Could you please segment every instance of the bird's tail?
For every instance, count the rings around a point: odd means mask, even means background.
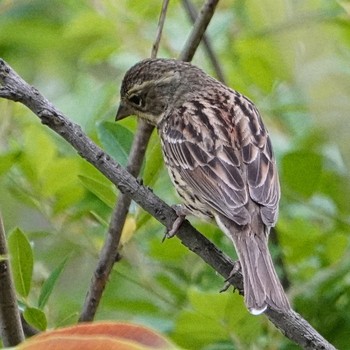
[[[269,307],[276,310],[286,311],[290,309],[290,305],[273,265],[272,259],[268,249],[267,240],[268,242],[268,233],[263,224],[259,226],[263,229],[259,232],[255,232],[251,225],[239,226],[229,220],[230,224],[221,222],[220,227],[223,223],[225,227],[225,233],[232,239],[236,249],[242,269],[244,286],[244,295],[245,303],[248,309],[252,314],[257,315],[262,313]]]

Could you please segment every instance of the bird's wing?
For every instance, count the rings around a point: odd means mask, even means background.
[[[235,102],[233,110],[234,119],[236,123],[235,129],[246,136],[240,137],[240,146],[242,157],[243,165],[246,170],[246,181],[250,196],[253,201],[261,206],[261,214],[263,222],[268,226],[272,226],[276,223],[278,214],[278,204],[280,197],[280,190],[278,172],[274,157],[270,138],[258,111],[252,102],[242,96],[235,98]]]
[[[276,222],[278,209],[279,191],[278,175],[272,153],[271,144],[258,112],[250,101],[240,97],[247,106],[235,103],[224,109],[213,106],[201,106],[201,102],[196,101],[196,108],[193,107],[193,102],[171,112],[171,116],[167,118],[161,128],[161,134],[164,153],[169,166],[177,172],[189,188],[192,193],[211,208],[239,224],[243,225],[250,222],[250,215],[246,205],[250,198],[261,206],[261,213],[264,223],[270,227]]]

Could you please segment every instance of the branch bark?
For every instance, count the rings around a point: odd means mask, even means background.
[[[79,322],[83,322],[92,321],[95,315],[109,276],[116,261],[118,261],[118,248],[122,232],[132,199],[128,194],[121,193],[118,198],[116,205],[113,211],[106,238],[102,249],[100,253],[99,259],[90,283],[89,289],[79,318]],[[149,139],[154,128],[143,122],[140,123],[135,137],[133,143],[128,162],[127,169],[132,176],[137,176],[141,168]]]
[[[8,255],[5,232],[2,220],[1,213],[0,214],[0,336],[3,342],[4,346],[8,347],[17,345],[24,340],[24,335],[21,323],[20,315],[17,302],[16,295],[9,262]]]
[[[70,121],[44,97],[36,89],[25,82],[4,60],[0,59],[0,97],[21,103],[26,106],[38,116],[43,124],[48,126],[62,137],[76,149],[79,155],[91,163],[124,193],[131,197],[134,201],[147,211],[166,227],[171,227],[177,216],[174,210],[165,203],[146,187],[142,185],[125,169],[118,164],[107,154],[90,140],[83,132],[80,126]],[[282,313],[269,309],[264,313],[274,325],[287,337],[305,349],[331,350],[336,349],[328,342],[305,320],[297,313],[293,311]],[[225,278],[228,277],[233,267],[233,262],[212,243],[186,221],[181,226],[177,235],[183,244],[199,256]],[[242,293],[242,276],[237,272],[229,282]]]
[[[105,241],[100,253],[98,262],[91,280],[90,284],[78,322],[85,322],[92,321],[94,318],[110,274],[114,265],[119,259],[119,254],[118,250],[123,228],[127,217],[132,198],[127,194],[120,193],[113,211]],[[126,169],[129,173],[135,177],[139,174],[147,148],[148,143],[154,128],[145,122],[141,121],[138,126],[136,134],[134,138]],[[152,48],[151,56],[156,56],[158,49],[164,23],[169,0],[164,0],[158,25],[158,29],[155,42]]]
[[[207,55],[210,60],[218,79],[219,80],[226,85],[226,81],[222,70],[220,64],[212,47],[211,43],[206,34],[204,34],[202,38],[202,42]],[[192,23],[194,24],[197,19],[198,15],[197,11],[191,0],[182,0],[183,6],[187,13]]]
[[[209,0],[204,3],[201,9],[199,14],[195,22],[192,30],[186,42],[179,58],[180,60],[187,61],[191,61],[201,41],[206,29],[209,24],[212,17],[215,11],[215,9],[219,0]]]

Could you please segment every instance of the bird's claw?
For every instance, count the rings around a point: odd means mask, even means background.
[[[220,289],[219,293],[225,292],[228,290],[231,285],[230,280],[235,274],[241,270],[241,265],[239,261],[235,261],[233,265],[233,269],[231,271],[229,275],[225,280],[224,286]]]
[[[188,211],[183,205],[179,204],[181,205],[175,205],[171,207],[176,211],[177,217],[173,223],[171,228],[167,230],[162,240],[163,243],[166,238],[171,238],[175,236],[177,233],[180,227],[185,220],[187,213],[188,215]]]

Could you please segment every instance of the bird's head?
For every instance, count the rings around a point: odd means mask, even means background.
[[[167,109],[172,107],[178,103],[189,92],[195,88],[195,84],[189,82],[200,75],[202,71],[196,67],[188,63],[172,59],[146,59],[136,64],[128,70],[123,79],[120,94],[120,103],[115,120],[121,120],[131,115],[135,115],[148,121],[150,124],[157,125],[164,115]]]

